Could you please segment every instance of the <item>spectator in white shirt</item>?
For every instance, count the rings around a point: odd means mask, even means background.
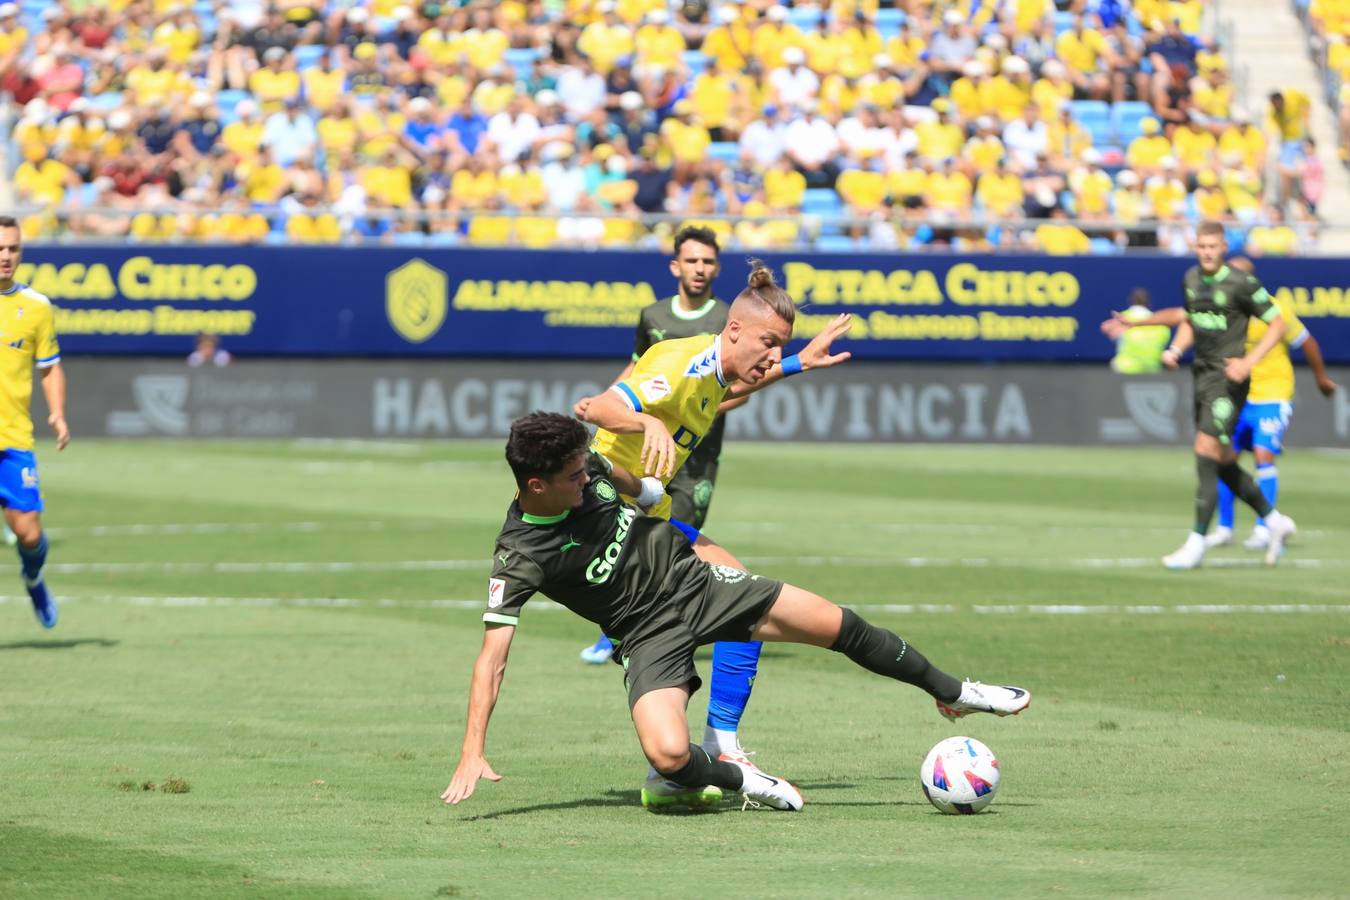
[[[1048,130],[1046,124],[1038,118],[1039,108],[1035,103],[1029,103],[1024,107],[1023,118],[1010,121],[1003,131],[1003,142],[1008,154],[1019,171],[1029,171],[1035,168],[1037,156],[1046,152],[1048,148]]]
[[[499,157],[504,162],[517,162],[523,154],[530,150],[536,140],[540,135],[541,127],[537,118],[526,109],[526,98],[520,95],[515,95],[511,99],[506,109],[496,114],[489,120],[486,133],[488,139],[496,149]]]
[[[556,91],[562,102],[570,119],[577,122],[583,119],[592,111],[606,102],[606,86],[605,79],[595,71],[590,61],[584,57],[579,57],[577,64],[564,67],[558,76]]]
[[[804,102],[815,98],[819,89],[820,83],[817,74],[804,65],[805,53],[800,47],[791,46],[783,49],[782,58],[785,65],[770,72],[768,77],[769,83],[774,92],[776,102],[779,106],[796,107]]]
[[[839,171],[836,159],[840,149],[839,139],[833,126],[824,118],[819,115],[818,106],[813,100],[805,102],[801,116],[788,125],[785,132],[787,154],[795,166],[806,178],[808,186],[814,188],[833,187]]]
[[[768,169],[780,158],[785,149],[785,132],[788,115],[787,108],[771,106],[764,106],[762,117],[750,122],[743,131],[739,140],[739,147],[743,153],[748,151],[762,168]]]

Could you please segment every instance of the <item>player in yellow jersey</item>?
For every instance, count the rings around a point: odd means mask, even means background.
[[[0,366],[0,498],[6,524],[16,534],[24,583],[41,626],[52,629],[57,621],[57,605],[41,577],[48,546],[39,517],[43,508],[34,453],[33,425],[29,407],[33,388],[32,370],[35,363],[42,372],[42,387],[50,413],[48,422],[56,433],[58,451],[69,443],[69,431],[64,417],[65,383],[54,325],[54,311],[47,297],[13,280],[23,253],[19,223],[12,217],[0,216],[0,328],[6,353]]]
[[[1251,450],[1256,460],[1256,477],[1263,494],[1274,504],[1278,493],[1278,473],[1276,459],[1283,451],[1283,437],[1291,422],[1294,396],[1294,374],[1289,351],[1301,348],[1322,394],[1330,398],[1338,387],[1329,377],[1317,342],[1287,304],[1274,300],[1287,326],[1285,337],[1251,370],[1249,394],[1240,415],[1233,438],[1233,448],[1240,453],[1244,450]],[[1218,528],[1205,538],[1208,547],[1230,544],[1233,540],[1234,494],[1226,485],[1219,484]],[[1270,541],[1270,531],[1259,516],[1252,533],[1242,546],[1250,550],[1264,550]],[[1260,341],[1268,326],[1254,317],[1249,325],[1246,341],[1247,350]],[[1230,267],[1251,274],[1255,268],[1246,257],[1235,257],[1229,261]]]
[[[612,463],[638,476],[648,475],[667,485],[711,427],[725,400],[742,397],[788,375],[845,362],[850,353],[831,354],[829,345],[849,329],[852,316],[840,315],[798,354],[783,359],[781,349],[790,338],[796,310],[791,297],[774,283],[771,271],[757,266],[750,275],[748,287],[731,303],[724,329],[718,334],[663,341],[650,347],[626,375],[607,391],[577,407],[580,415],[599,427],[591,447]],[[703,745],[710,753],[732,756],[749,765],[736,733],[757,671],[760,642],[720,642],[715,645],[708,720]],[[643,806],[704,805],[703,794],[667,780],[652,769],[642,792]],[[699,556],[737,572],[745,569],[734,557],[685,522],[670,520],[689,538]],[[655,516],[670,518],[671,500],[664,494],[632,498]]]

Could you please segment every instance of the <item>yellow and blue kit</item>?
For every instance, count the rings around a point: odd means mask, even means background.
[[[33,386],[33,367],[47,368],[60,362],[60,352],[55,332],[53,307],[46,296],[21,283],[15,283],[8,291],[0,291],[0,340],[4,354],[0,367],[0,480],[0,505],[21,511],[41,511],[42,507],[34,453],[33,426],[30,409]]]

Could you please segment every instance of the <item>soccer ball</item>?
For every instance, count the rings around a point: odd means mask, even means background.
[[[926,797],[941,812],[949,814],[972,814],[980,812],[992,802],[997,792],[1000,780],[999,764],[992,751],[980,741],[967,737],[959,736],[945,739],[931,749],[922,763],[920,775],[922,788]]]

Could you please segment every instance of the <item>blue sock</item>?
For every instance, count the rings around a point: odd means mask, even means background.
[[[1270,503],[1272,508],[1275,508],[1278,489],[1278,471],[1275,463],[1264,464],[1258,462],[1256,473],[1258,484],[1263,494]],[[1265,525],[1264,518],[1258,518],[1258,525]]]
[[[45,562],[48,548],[47,540],[43,531],[37,546],[30,548],[20,543],[17,549],[21,560],[23,575],[30,580],[36,579],[39,575]]]
[[[602,650],[613,650],[612,640],[602,633],[594,646],[595,649]]]
[[[1220,481],[1218,485],[1218,526],[1225,528],[1232,529],[1234,524],[1234,493],[1227,485]]]
[[[708,706],[707,724],[711,728],[724,731],[736,731],[749,699],[762,647],[762,641],[746,642],[718,642],[714,644],[712,676]]]

